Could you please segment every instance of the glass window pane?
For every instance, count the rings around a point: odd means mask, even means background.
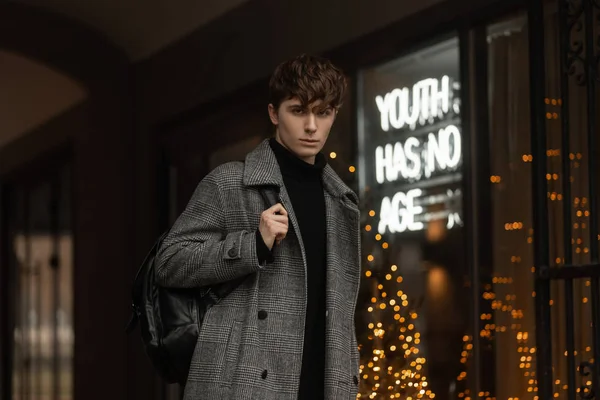
[[[17,184],[12,192],[10,229],[12,249],[14,253],[16,286],[15,297],[14,355],[12,369],[13,381],[12,396],[13,400],[45,399],[72,400],[73,384],[72,374],[73,358],[73,249],[70,222],[70,180],[68,168],[34,185]]]
[[[533,399],[536,373],[535,354],[535,312],[532,294],[534,285],[533,262],[532,175],[531,164],[528,53],[527,29],[525,25],[526,16],[522,15],[488,27],[488,38],[490,107],[489,116],[493,221],[493,270],[490,290],[485,292],[494,314],[490,316],[483,340],[495,345],[496,393],[492,393],[499,398],[517,397],[521,399]]]
[[[25,311],[28,306],[28,276],[26,268],[26,264],[23,260],[27,253],[27,245],[24,234],[25,230],[27,193],[23,188],[12,191],[10,203],[12,210],[8,214],[11,219],[10,224],[10,229],[15,235],[11,241],[14,257],[10,257],[14,263],[13,268],[16,283],[15,298],[14,304],[15,308],[14,317],[15,321],[14,330],[14,349],[12,370],[13,372],[13,400],[28,398],[27,391],[27,359],[29,354],[26,337],[26,333],[27,329],[26,324]]]
[[[493,395],[498,398],[538,399],[537,386],[535,324],[535,283],[533,214],[537,207],[533,203],[532,156],[531,152],[529,55],[527,16],[523,13],[488,26],[488,52],[490,100],[490,130],[491,150],[494,254],[493,283],[489,295],[494,311],[491,322],[495,328],[489,331],[489,339],[495,345],[496,391]],[[546,4],[544,20],[545,28],[545,57],[546,79],[545,84],[546,150],[543,161],[546,165],[547,202],[548,214],[538,216],[548,219],[548,232],[550,265],[559,267],[565,264],[565,238],[572,251],[572,259],[568,264],[584,264],[590,262],[588,163],[586,121],[585,87],[577,83],[577,68],[574,75],[567,77],[569,84],[568,93],[561,94],[561,79],[557,6],[554,2]],[[567,397],[566,330],[572,328],[566,326],[567,309],[564,282],[555,280],[551,284],[551,341],[553,374],[552,382],[555,398]],[[576,364],[592,359],[591,301],[590,279],[573,280],[574,323]],[[568,94],[569,101],[569,152],[565,151],[562,139],[562,100]],[[566,158],[572,172],[567,177],[562,174],[562,162]],[[569,210],[571,223],[566,227],[563,209],[566,203]],[[565,179],[569,182],[571,195],[568,199],[563,190]],[[582,381],[577,377],[578,388]]]
[[[468,273],[464,258],[464,235],[462,227],[462,134],[460,110],[459,51],[457,39],[453,38],[362,72],[359,93],[359,175],[363,225],[363,278],[357,313],[357,331],[361,354],[362,378],[360,393],[365,398],[388,398],[398,395],[402,398],[455,398],[462,383],[465,359],[462,355],[470,345],[467,333],[469,310],[469,291],[465,287]]]
[[[57,225],[58,229],[54,234],[53,247],[53,256],[57,256],[57,268],[53,269],[55,282],[55,338],[56,352],[55,383],[58,400],[72,400],[74,384],[73,377],[74,349],[74,326],[73,315],[74,311],[73,292],[74,257],[73,236],[71,221],[71,173],[70,168],[66,168],[61,171],[60,178],[60,183],[56,189],[58,205]]]

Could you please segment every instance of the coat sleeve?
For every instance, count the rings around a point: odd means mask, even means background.
[[[218,174],[209,174],[198,186],[183,212],[178,218],[164,240],[157,253],[156,278],[158,284],[165,287],[187,288],[207,286],[235,279],[256,272],[262,268],[258,261],[255,231],[242,230],[229,232],[227,228],[223,194],[217,178]]]

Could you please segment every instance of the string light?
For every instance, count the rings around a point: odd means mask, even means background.
[[[415,400],[420,399],[434,399],[435,395],[429,388],[424,369],[427,359],[420,354],[421,333],[417,331],[415,323],[418,318],[418,313],[410,307],[409,299],[399,285],[403,282],[398,266],[393,263],[382,275],[374,274],[369,268],[365,273],[366,277],[374,280],[373,292],[367,310],[371,316],[368,325],[367,343],[361,343],[361,366],[360,371],[362,382],[357,398],[377,399],[382,398],[394,399],[398,398]],[[372,237],[374,243],[381,242],[381,247],[384,251],[390,248],[389,242],[383,240],[382,234],[375,233]],[[366,259],[370,264],[376,260],[374,254],[368,254]],[[370,218],[375,217],[376,212],[372,209],[368,214]],[[371,232],[372,228],[364,231]]]
[[[361,384],[357,399],[375,399],[384,396],[391,399],[400,398],[408,400],[427,399],[434,399],[435,395],[430,389],[424,370],[426,360],[420,353],[421,334],[417,330],[415,324],[419,314],[410,308],[408,297],[399,287],[403,280],[397,265],[391,265],[388,271],[380,278],[370,266],[364,270],[364,276],[379,283],[365,308],[371,317],[368,326],[368,343],[358,343],[361,350],[361,363],[360,368]],[[363,231],[373,235],[374,242],[380,242],[382,251],[389,249],[391,244],[383,240],[382,235],[374,231],[372,224],[366,223]],[[366,258],[367,264],[372,266],[376,261],[375,254],[367,254]],[[339,154],[330,151],[329,158],[340,160]],[[350,164],[347,169],[351,173],[356,173],[356,167]],[[367,214],[372,218],[376,216],[375,210],[370,210]],[[391,312],[392,318],[384,318]]]
[[[525,311],[517,306],[515,291],[510,289],[513,284],[513,278],[497,275],[492,277],[492,286],[485,285],[482,298],[489,303],[497,321],[503,313],[509,313],[511,323],[507,326],[493,323],[494,319],[491,313],[481,313],[482,328],[480,332],[481,340],[494,340],[498,334],[510,334],[515,340],[517,356],[517,364],[506,368],[517,367],[525,379],[526,384],[525,393],[521,393],[521,397],[508,397],[509,400],[529,399],[539,400],[536,372],[536,351],[533,334],[525,329],[522,323],[525,318]],[[588,254],[587,233],[582,231],[589,225],[590,214],[586,205],[588,201],[585,197],[575,196],[573,200],[573,236],[570,241],[574,248],[574,255],[578,257]],[[547,197],[550,202],[563,201],[563,194],[556,190],[561,188],[561,174],[557,171],[553,171],[550,163],[550,170],[546,177],[549,187]],[[457,382],[463,382],[467,377],[467,364],[471,356],[468,346],[472,338],[464,336],[460,362],[463,367],[457,378]],[[508,234],[526,229],[522,221],[504,222],[504,231]],[[578,151],[567,154],[573,169],[579,168],[584,160],[584,155]],[[553,398],[566,397],[567,385],[556,378]],[[549,161],[561,162],[561,149],[550,148],[545,151]],[[488,392],[481,392],[471,397],[467,388],[456,394],[459,399],[474,397],[484,398],[488,396]],[[511,265],[516,267],[523,262],[523,256],[516,254],[509,257]],[[591,361],[591,345],[586,345],[579,352],[575,350],[574,355],[583,354]],[[523,239],[526,245],[533,245],[533,229],[529,228]],[[560,107],[561,99],[545,98],[545,104]],[[559,119],[560,113],[552,110],[546,114],[546,118],[553,121]],[[521,158],[524,163],[530,163],[534,160],[532,154],[523,154]],[[564,265],[565,261],[563,257],[553,257],[555,265]],[[489,178],[491,183],[501,183],[500,175],[493,175]],[[588,295],[582,294],[581,304],[589,305]],[[576,176],[569,176],[569,182],[576,182]],[[591,388],[584,388],[583,393],[589,393]],[[499,297],[496,293],[512,293]],[[560,214],[563,204],[557,204]],[[535,267],[531,266],[530,272],[535,274]],[[550,300],[549,305],[553,305],[555,300]],[[510,389],[521,392],[519,388]],[[505,189],[498,186],[499,191]],[[583,264],[585,260],[577,260]],[[590,285],[586,280],[586,288]],[[577,394],[582,391],[578,387]],[[534,291],[531,297],[535,297]]]

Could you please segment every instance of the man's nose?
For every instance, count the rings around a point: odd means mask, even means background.
[[[317,128],[316,121],[316,117],[313,113],[309,113],[306,119],[305,124],[305,131],[309,133],[313,133],[316,132]]]

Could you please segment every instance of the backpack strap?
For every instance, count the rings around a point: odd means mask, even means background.
[[[202,296],[202,300],[208,308],[218,303],[241,284],[247,277],[246,276],[233,280],[227,281],[209,288],[207,292]],[[279,188],[275,186],[270,186],[259,189],[262,197],[267,205],[267,208],[271,207],[279,202],[278,196]]]
[[[139,321],[141,303],[137,305],[136,300],[141,298],[143,282],[143,275],[147,273],[153,273],[153,269],[149,272],[150,265],[164,239],[168,235],[168,230],[163,232],[155,242],[150,250],[145,257],[136,274],[132,287],[132,296],[131,313],[130,318],[125,328],[125,332],[128,334],[132,332],[136,327]]]
[[[266,188],[262,188],[260,189],[260,193],[268,208],[280,202],[278,197],[279,193],[279,188],[275,186],[271,186],[275,189],[274,190],[270,190]],[[270,185],[269,188],[271,187]]]

